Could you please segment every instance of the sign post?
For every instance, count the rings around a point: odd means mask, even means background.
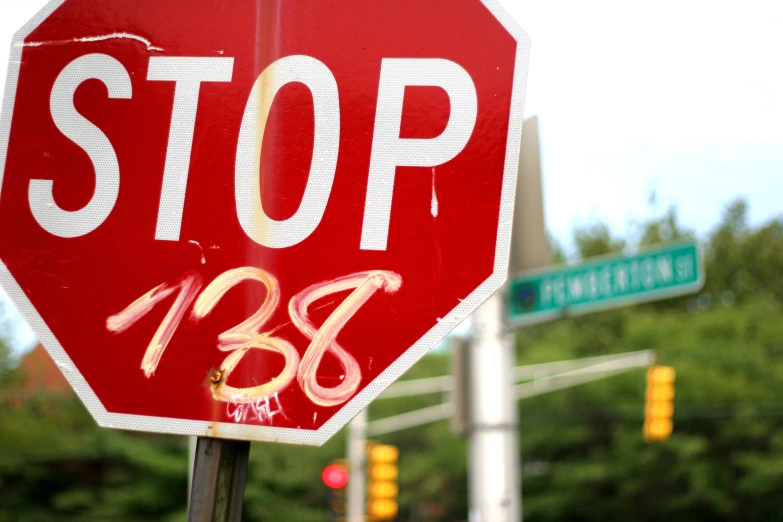
[[[366,409],[362,409],[351,421],[348,426],[347,449],[349,468],[349,482],[347,486],[347,522],[363,522],[366,514],[366,493],[365,489],[366,479],[366,460],[367,426],[368,413]]]
[[[694,293],[700,290],[704,283],[703,259],[698,244],[690,240],[653,247],[630,256],[614,255],[591,259],[578,265],[544,269],[513,276],[509,284],[507,311],[508,323],[513,326],[526,326],[555,319],[565,314],[574,315]]]
[[[198,436],[192,484],[192,491],[188,509],[188,522],[241,522],[244,493],[247,475],[250,443],[245,441],[224,440]]]

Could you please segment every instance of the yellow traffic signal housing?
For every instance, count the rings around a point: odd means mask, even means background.
[[[674,385],[676,373],[673,367],[655,365],[647,370],[647,380],[644,431],[644,437],[647,442],[661,441],[669,438],[673,430],[673,422],[675,389]]]
[[[373,442],[367,442],[367,465],[368,489],[367,514],[370,520],[390,520],[396,517],[398,510],[397,498],[399,490],[397,483],[398,473],[397,463],[399,455],[399,450],[395,446],[378,444]]]

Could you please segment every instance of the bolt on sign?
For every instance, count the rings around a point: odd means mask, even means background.
[[[323,443],[501,286],[506,275],[529,49],[528,38],[495,0],[288,1],[158,0],[53,0],[14,36],[0,124],[0,281],[99,424],[124,429],[317,445]]]

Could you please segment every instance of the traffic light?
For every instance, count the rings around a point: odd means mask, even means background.
[[[398,472],[397,464],[399,452],[395,446],[367,442],[367,474],[368,478],[367,499],[367,514],[370,520],[390,520],[396,517],[398,510],[397,496],[399,489],[397,484]]]
[[[647,442],[661,441],[667,439],[671,435],[673,428],[674,399],[675,391],[674,385],[676,373],[673,367],[655,365],[648,369],[647,378],[644,432],[644,437]]]
[[[347,460],[343,459],[338,459],[332,461],[329,465],[325,467],[322,473],[322,479],[325,485],[330,488],[331,492],[330,501],[330,518],[334,521],[343,521],[346,514],[346,493],[345,488],[348,482]]]

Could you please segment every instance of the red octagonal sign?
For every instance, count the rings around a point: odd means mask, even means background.
[[[0,281],[99,424],[116,428],[321,445],[503,284],[506,275],[528,56],[528,39],[494,0],[286,1],[167,0],[53,0],[14,37],[0,129]]]

